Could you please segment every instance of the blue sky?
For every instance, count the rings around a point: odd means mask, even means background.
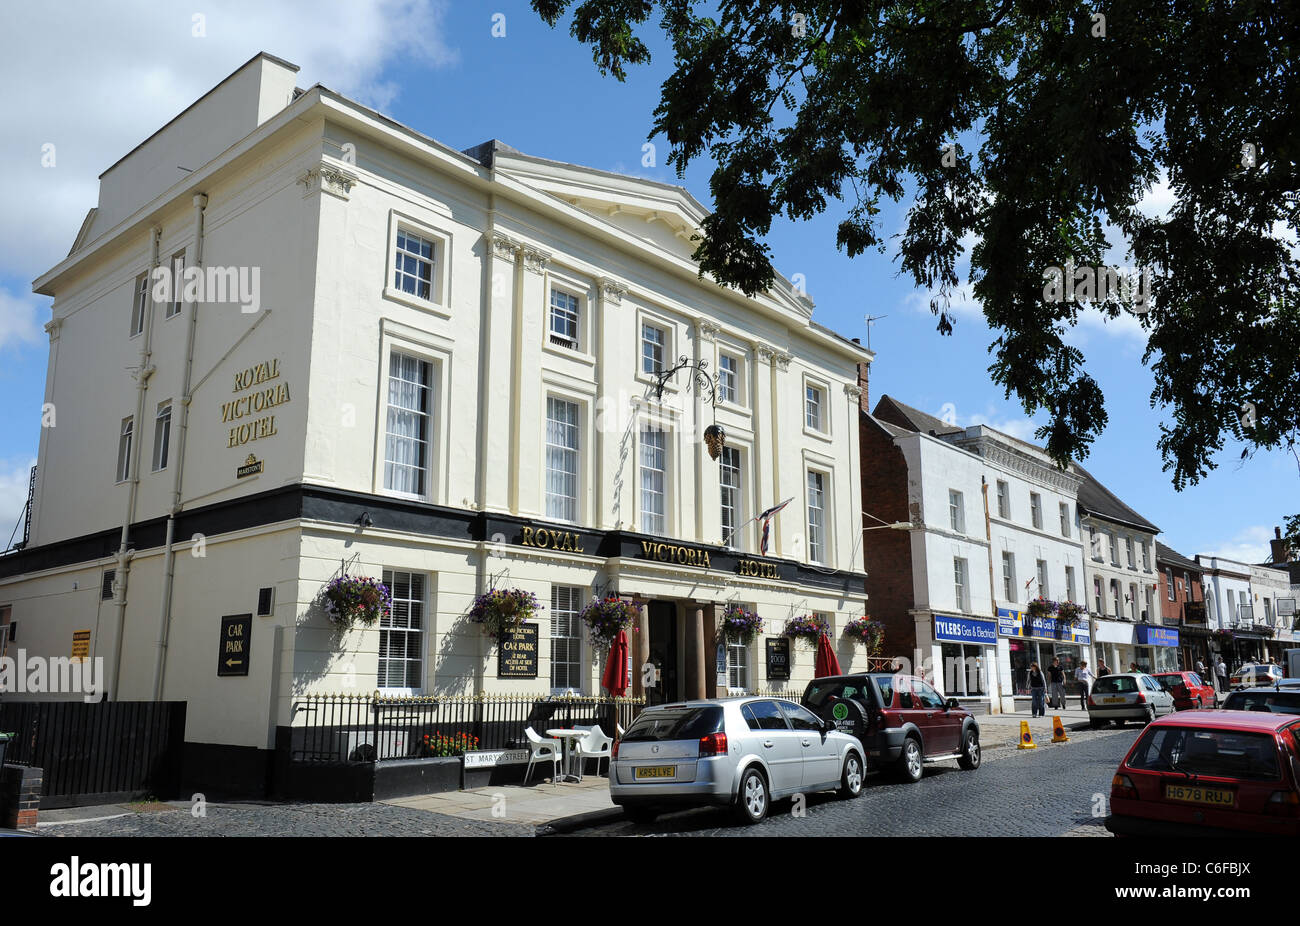
[[[697,161],[681,180],[664,165],[668,147],[658,138],[654,166],[643,166],[643,147],[672,57],[655,36],[653,64],[631,70],[626,84],[598,76],[588,51],[561,29],[550,30],[521,2],[439,4],[431,0],[357,0],[347,3],[257,3],[247,0],[207,3],[200,23],[188,5],[166,12],[143,0],[127,0],[108,9],[74,4],[55,11],[30,7],[6,15],[15,25],[0,37],[0,119],[16,130],[0,140],[0,158],[12,183],[10,207],[0,214],[0,500],[0,541],[7,542],[26,493],[27,469],[36,457],[48,346],[40,327],[49,317],[48,299],[31,295],[31,280],[65,256],[86,210],[95,204],[98,174],[256,52],[266,50],[301,66],[300,87],[322,82],[454,147],[465,148],[494,136],[529,154],[680,184],[708,205],[710,164]],[[837,206],[819,219],[797,224],[778,220],[769,239],[779,272],[804,275],[817,320],[848,336],[866,338],[864,315],[885,316],[871,330],[873,403],[884,393],[936,415],[951,411],[961,425],[982,422],[1031,441],[1036,424],[990,380],[988,346],[995,339],[975,305],[955,299],[959,321],[952,337],[938,335],[926,295],[897,273],[892,251],[850,260],[835,248],[835,228],[843,210]],[[1093,315],[1070,336],[1105,392],[1110,423],[1083,465],[1164,532],[1160,540],[1188,555],[1208,551],[1258,562],[1268,555],[1267,540],[1283,515],[1300,509],[1296,459],[1278,452],[1239,462],[1241,445],[1228,441],[1217,469],[1199,485],[1175,493],[1155,445],[1168,411],[1150,408],[1151,371],[1141,363],[1143,333],[1132,317],[1110,324]],[[890,236],[902,229],[907,202],[885,207],[881,226]],[[57,166],[41,167],[42,144],[57,144]],[[492,36],[495,13],[504,14],[505,37]],[[1156,189],[1151,204],[1157,209],[1168,191]]]

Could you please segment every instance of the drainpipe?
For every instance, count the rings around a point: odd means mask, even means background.
[[[117,586],[114,604],[117,611],[117,639],[112,680],[109,690],[114,698],[118,698],[124,640],[129,566],[134,551],[130,549],[130,526],[135,520],[139,481],[139,464],[144,431],[143,420],[149,379],[155,371],[151,363],[151,346],[154,310],[154,301],[152,297],[152,272],[159,266],[161,228],[155,225],[150,232],[150,275],[146,284],[149,295],[144,305],[143,336],[137,374],[137,401],[133,427],[127,510],[121,530],[116,569]]]
[[[985,477],[981,474],[981,490],[983,502],[986,537],[988,553],[988,571],[990,587],[990,604],[992,616],[996,624],[998,617],[997,611],[991,536],[991,522],[988,495],[988,485]],[[992,670],[990,674],[991,678],[997,680],[998,697],[990,700],[990,713],[1002,713],[1001,703],[1002,691],[998,659],[995,648]]]
[[[169,634],[175,570],[174,536],[176,516],[181,511],[182,483],[189,412],[192,398],[192,375],[198,310],[202,300],[196,300],[190,309],[182,387],[177,420],[172,495],[167,517],[164,549],[163,578],[160,607],[160,624],[154,675],[153,697],[155,701],[163,700],[166,654]],[[188,266],[203,268],[203,226],[207,197],[200,193],[193,196],[194,218],[194,260]]]

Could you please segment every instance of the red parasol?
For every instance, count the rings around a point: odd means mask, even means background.
[[[842,671],[827,634],[823,632],[819,638],[815,666],[815,676],[821,678],[841,675]]]
[[[629,653],[627,636],[625,631],[620,630],[617,636],[613,641],[602,680],[602,686],[608,690],[612,696],[623,696],[629,687],[630,682],[628,670],[628,661]]]

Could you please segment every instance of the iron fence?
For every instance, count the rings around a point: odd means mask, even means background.
[[[528,726],[543,737],[547,728],[569,728],[579,725],[599,725],[606,734],[614,737],[619,727],[626,729],[644,705],[644,699],[626,697],[525,695],[409,696],[322,694],[306,696],[295,702],[290,745],[290,761],[311,763],[368,762],[429,756],[438,752],[428,742],[439,737],[449,738],[471,749],[490,750],[526,748]]]

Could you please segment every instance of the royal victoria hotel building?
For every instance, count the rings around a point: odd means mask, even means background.
[[[701,279],[690,254],[705,209],[682,188],[523,155],[495,141],[459,152],[322,87],[295,89],[296,66],[259,54],[110,168],[69,255],[34,284],[53,300],[46,399],[57,419],[42,430],[28,544],[0,560],[0,606],[27,655],[69,655],[76,634],[103,663],[112,700],[187,700],[187,742],[255,754],[273,748],[275,727],[291,724],[294,699],[308,692],[599,694],[603,660],[576,617],[593,595],[635,598],[645,605],[630,657],[661,669],[652,700],[781,687],[797,693],[813,672],[812,650],[793,645],[785,667],[767,651],[792,616],[826,615],[846,669],[855,663],[839,628],[863,611],[857,385],[871,352],[813,322],[811,301],[783,279],[753,299]],[[532,591],[540,602],[535,678],[502,678],[495,643],[466,616],[477,594],[505,587]],[[391,619],[339,633],[320,606],[323,587],[339,574],[382,578],[395,595]],[[724,646],[717,623],[731,601],[757,610],[765,633],[749,645]],[[245,617],[244,674],[217,674],[224,618]],[[160,300],[151,285],[153,268],[201,269],[202,284]],[[762,557],[755,514],[789,498]],[[714,395],[684,370],[657,388],[677,360],[706,361]],[[706,453],[702,429],[716,422],[727,435],[718,460]]]

